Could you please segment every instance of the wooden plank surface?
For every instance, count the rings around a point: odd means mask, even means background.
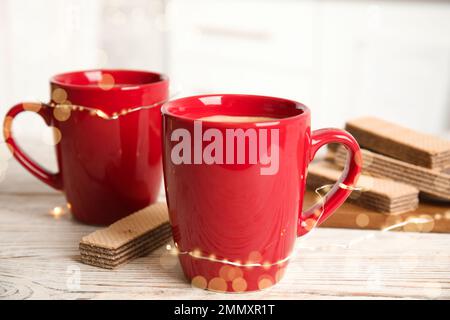
[[[111,271],[81,264],[78,249],[79,239],[96,228],[78,223],[67,213],[56,219],[48,212],[56,206],[65,206],[64,197],[37,181],[16,164],[13,160],[9,160],[6,175],[0,185],[0,299],[107,299],[116,298],[139,299],[296,299],[315,298],[319,299],[342,298],[370,299],[387,298],[450,299],[450,234],[398,232],[319,228],[297,241],[295,252],[284,279],[274,287],[260,292],[245,294],[221,294],[195,289],[184,279],[176,258],[162,248],[146,257],[140,258],[116,270]],[[45,154],[39,158],[48,161],[53,154]]]

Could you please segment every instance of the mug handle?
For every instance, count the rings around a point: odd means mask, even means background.
[[[300,214],[298,221],[298,227],[297,232],[298,236],[303,236],[316,226],[320,225],[324,221],[347,199],[356,183],[360,174],[362,161],[360,149],[358,144],[354,137],[347,132],[339,129],[326,128],[313,131],[311,139],[311,145],[309,161],[312,161],[317,151],[323,146],[330,143],[339,143],[344,145],[348,151],[347,162],[346,166],[340,179],[336,182],[331,190],[325,195],[323,200]]]
[[[41,116],[47,125],[47,126],[51,126],[52,114],[51,107],[42,103],[19,103],[12,107],[6,114],[3,126],[4,139],[10,150],[17,161],[27,170],[41,181],[58,190],[62,190],[63,188],[62,177],[60,172],[54,173],[50,172],[35,162],[20,148],[13,137],[12,128],[12,123],[15,117],[22,112],[31,111],[36,113]]]

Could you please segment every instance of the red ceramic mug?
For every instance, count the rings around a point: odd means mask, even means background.
[[[260,96],[223,94],[182,98],[164,104],[162,109],[164,142],[163,159],[166,193],[174,239],[184,273],[194,286],[225,292],[251,291],[266,288],[279,281],[292,254],[296,238],[305,234],[314,226],[328,218],[349,196],[351,188],[340,188],[344,185],[351,186],[355,184],[360,172],[360,152],[358,144],[349,133],[338,129],[323,129],[310,132],[310,110],[301,103],[284,99]],[[324,201],[302,213],[303,196],[308,165],[318,149],[328,143],[342,143],[349,151],[349,161],[341,179],[327,195]],[[236,119],[235,116],[258,117],[268,117],[263,120]]]
[[[99,225],[109,224],[157,200],[162,178],[161,157],[161,121],[160,106],[168,97],[168,79],[160,74],[142,71],[114,70],[89,70],[56,75],[50,80],[51,94],[50,104],[32,103],[20,103],[11,108],[7,113],[4,124],[4,137],[16,159],[30,172],[39,179],[57,190],[64,191],[70,208],[75,218],[85,223]],[[31,159],[18,145],[11,130],[13,120],[20,112],[32,111],[41,116],[47,125],[52,127],[55,133],[56,152],[59,171],[55,173],[49,172]]]

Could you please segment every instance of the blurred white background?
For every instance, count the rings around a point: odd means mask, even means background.
[[[72,70],[103,67],[145,69],[164,72],[170,76],[174,88],[181,89],[180,95],[210,92],[240,92],[279,96],[299,100],[312,108],[313,128],[343,125],[346,119],[367,114],[376,115],[426,132],[442,134],[450,130],[450,1],[400,0],[394,1],[252,0],[0,0],[0,118],[12,104],[22,101],[49,101],[48,80],[53,74]],[[37,136],[44,128],[41,120],[29,114],[16,125],[19,135]]]

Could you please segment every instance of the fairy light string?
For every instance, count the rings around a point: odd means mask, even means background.
[[[112,114],[108,114],[104,111],[99,108],[89,107],[72,104],[59,104],[52,102],[48,105],[51,107],[56,109],[60,108],[72,111],[85,111],[89,112],[89,114],[93,116],[97,116],[105,120],[115,120],[122,116],[124,116],[134,112],[150,109],[157,107],[169,100],[165,99],[152,104],[151,105],[135,107],[131,108],[123,109],[119,112],[113,112]]]
[[[295,249],[286,257],[277,261],[273,262],[255,263],[251,262],[247,263],[243,263],[238,261],[231,261],[227,259],[217,259],[214,254],[204,255],[197,249],[190,251],[180,251],[176,242],[174,247],[168,244],[165,248],[173,254],[178,255],[188,255],[195,259],[205,260],[213,262],[216,262],[237,267],[249,267],[247,268],[258,267],[269,268],[276,265],[280,265],[291,259],[295,254]],[[327,184],[319,187],[314,190],[315,194],[319,197],[318,204],[320,208],[320,213],[315,215],[314,223],[307,234],[301,237],[300,241],[304,241],[313,231],[317,226],[318,222],[324,213],[323,206],[326,196],[322,195],[321,191],[332,188],[335,184]],[[432,219],[422,218],[411,218],[404,221],[393,224],[380,230],[383,233],[411,224],[425,224],[435,220]],[[348,249],[357,243],[374,238],[376,232],[373,232],[361,237],[354,239],[347,244],[332,244],[332,246]],[[341,182],[338,183],[338,187],[346,190],[362,192],[369,191],[365,188],[356,186],[350,186]],[[302,246],[301,249],[310,249],[315,250],[318,248],[306,247]]]
[[[117,112],[109,114],[100,107],[90,107],[74,104],[67,98],[70,98],[67,92],[62,88],[55,88],[52,92],[52,102],[48,103],[40,102],[41,105],[48,105],[54,109],[53,113],[56,119],[60,121],[66,121],[70,116],[71,111],[87,111],[93,116],[97,116],[105,120],[115,120],[122,116],[135,112],[143,110],[155,108],[176,97],[180,94],[181,88],[176,86],[175,88],[170,88],[169,92],[172,92],[168,98],[158,101],[149,105],[127,108],[125,108]],[[99,87],[104,90],[108,90],[115,86],[115,82],[113,76],[109,74],[105,74],[103,79],[98,84]],[[32,103],[28,108],[33,108],[28,111],[38,111],[40,108],[35,109]],[[28,110],[26,104],[23,105]]]
[[[231,261],[227,259],[218,259],[212,254],[207,255],[203,255],[198,249],[190,251],[180,251],[177,243],[175,243],[175,248],[168,244],[165,248],[173,254],[178,255],[188,255],[196,259],[204,260],[221,263],[227,265],[239,267],[245,267],[249,268],[256,267],[262,267],[267,269],[273,266],[280,265],[290,260],[295,254],[295,249],[289,255],[282,259],[278,260],[274,262],[266,262],[260,263],[252,262],[244,263],[237,261]],[[315,222],[311,229],[311,230],[316,227],[318,222],[323,214],[323,204],[326,198],[319,192],[334,185],[324,185],[315,189],[315,193],[320,197],[318,203],[321,209],[320,214],[316,215]],[[354,191],[355,190],[362,191],[363,188],[345,185],[344,183],[339,183],[338,187],[345,189]]]

